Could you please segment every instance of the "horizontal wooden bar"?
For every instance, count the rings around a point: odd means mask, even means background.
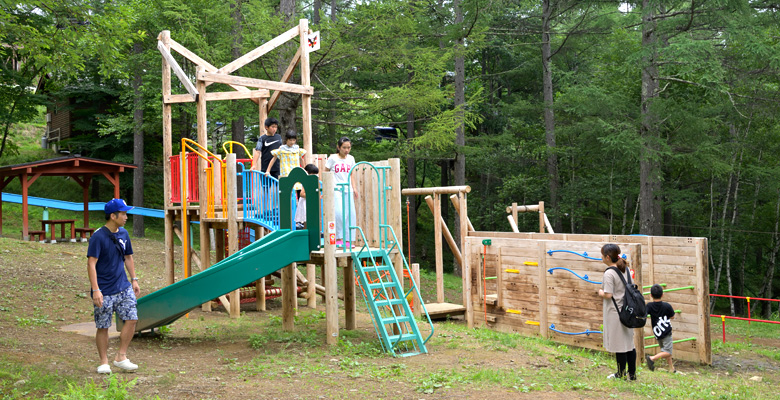
[[[435,187],[411,188],[403,189],[401,193],[404,195],[424,195],[447,194],[455,194],[463,192],[470,193],[471,189],[467,184],[466,186],[457,186]]]
[[[216,73],[201,72],[198,76],[198,79],[208,82],[222,83],[232,85],[238,85],[272,90],[276,90],[293,93],[312,95],[314,91],[312,86],[305,86],[294,84],[237,76],[227,75]]]

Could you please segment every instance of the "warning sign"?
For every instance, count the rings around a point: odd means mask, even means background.
[[[335,221],[329,221],[327,225],[328,233],[335,233],[336,230],[335,225]]]
[[[331,245],[335,245],[336,243],[336,235],[335,233],[331,233],[330,235],[329,233],[329,244]]]

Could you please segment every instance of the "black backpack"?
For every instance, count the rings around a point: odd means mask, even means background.
[[[636,285],[632,283],[630,273],[628,275],[628,283],[621,272],[615,266],[608,269],[614,269],[618,274],[625,287],[625,294],[623,300],[623,307],[619,309],[613,295],[612,299],[619,316],[621,323],[628,328],[640,328],[646,326],[647,316],[646,304],[643,295]]]

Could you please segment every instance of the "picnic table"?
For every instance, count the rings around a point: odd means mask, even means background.
[[[63,240],[69,238],[71,242],[76,242],[75,231],[75,220],[71,219],[57,219],[55,220],[41,220],[41,229],[46,232],[46,227],[49,226],[51,234],[51,243],[56,243],[57,241],[55,238],[55,233],[57,225],[60,225],[61,229],[60,228],[61,234],[60,239]],[[70,235],[66,237],[66,225],[70,225]]]

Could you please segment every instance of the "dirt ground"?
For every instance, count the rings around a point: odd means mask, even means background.
[[[218,308],[209,314],[197,310],[174,324],[163,336],[144,336],[135,338],[127,355],[141,367],[136,374],[120,374],[121,379],[137,379],[132,392],[134,397],[158,397],[168,399],[227,399],[246,398],[269,399],[333,398],[452,399],[523,398],[560,399],[601,398],[609,395],[599,390],[530,391],[464,385],[437,388],[432,394],[421,391],[419,377],[437,371],[478,368],[487,371],[511,368],[526,373],[555,373],[558,366],[532,349],[514,348],[509,351],[489,351],[458,343],[466,340],[469,332],[444,330],[444,337],[431,342],[430,354],[400,359],[383,355],[367,358],[358,356],[346,349],[328,349],[324,344],[324,320],[298,324],[296,330],[311,330],[311,335],[296,336],[304,342],[271,340],[255,349],[250,344],[250,337],[266,333],[269,326],[279,325],[280,311],[271,301],[269,312],[255,312],[253,305],[244,305],[242,318],[232,320]],[[93,337],[59,331],[61,326],[92,321],[92,308],[88,293],[89,286],[86,276],[86,243],[39,244],[0,238],[0,357],[12,362],[33,365],[50,373],[73,378],[77,381],[104,379],[95,373],[98,362]],[[158,241],[133,239],[136,263],[143,295],[163,287],[163,245]],[[734,356],[716,357],[713,367],[728,370],[778,371],[778,362]],[[359,314],[357,331],[341,333],[356,345],[372,346],[378,341],[367,314]],[[312,312],[300,306],[301,320],[321,318],[323,309]],[[679,369],[693,373],[697,367],[680,363]],[[119,341],[111,339],[109,355],[116,351]],[[312,336],[319,342],[313,344],[304,341]],[[609,366],[598,366],[599,371],[608,372]],[[780,339],[773,341],[780,348]]]

